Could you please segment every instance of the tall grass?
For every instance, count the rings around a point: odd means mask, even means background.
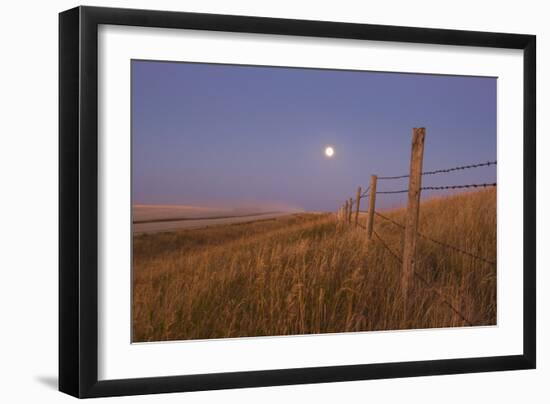
[[[400,293],[401,264],[378,240],[366,245],[365,230],[348,225],[339,225],[332,214],[298,214],[266,221],[149,235],[135,235],[134,240],[133,269],[133,341],[152,341],[339,332],[463,326],[468,323],[442,302],[441,295],[473,325],[491,325],[496,323],[496,267],[421,239],[417,248],[417,272],[429,283],[428,287],[415,277],[406,317]],[[421,204],[420,231],[427,236],[496,261],[496,192],[490,190],[430,200]],[[375,229],[390,249],[400,256],[402,247],[402,230],[389,222],[376,217]],[[382,213],[398,222],[404,223],[404,209]]]

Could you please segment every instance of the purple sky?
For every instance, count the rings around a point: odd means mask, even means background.
[[[367,184],[371,174],[400,175],[408,172],[412,127],[426,127],[424,171],[486,161],[496,159],[496,78],[406,74],[308,69],[139,61],[132,61],[132,182],[134,203],[233,205],[279,203],[308,210],[335,210],[345,198],[354,196],[357,186]],[[496,168],[491,167],[425,177],[423,186],[496,181]],[[388,208],[403,205],[407,194],[378,196],[377,206]],[[379,191],[407,188],[407,180],[379,182]],[[324,156],[325,145],[332,145],[336,151],[332,160]],[[431,191],[422,193],[424,198],[438,193]]]

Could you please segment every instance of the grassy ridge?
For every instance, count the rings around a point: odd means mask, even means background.
[[[474,325],[496,324],[496,270],[493,266],[421,239],[417,251],[417,272],[429,282],[429,287],[415,279],[406,321],[399,290],[401,264],[376,240],[367,248],[364,229],[338,225],[333,215],[299,214],[265,221],[134,237],[133,274],[133,341],[150,341],[378,330],[462,326],[466,323],[440,300],[440,293]],[[421,206],[421,232],[430,237],[496,261],[496,194],[494,189],[426,201]],[[375,223],[375,230],[398,256],[402,253],[402,232],[398,227],[378,217]],[[404,223],[404,210],[382,213],[400,223]]]

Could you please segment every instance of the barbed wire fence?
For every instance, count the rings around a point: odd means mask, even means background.
[[[497,186],[496,182],[488,183],[453,184],[437,186],[422,186],[422,177],[443,174],[497,165],[497,161],[489,161],[427,171],[422,171],[425,128],[414,128],[411,155],[411,168],[409,174],[390,176],[380,176],[372,175],[370,184],[362,190],[362,186],[358,188],[355,198],[349,198],[337,212],[338,222],[352,224],[352,213],[355,206],[355,226],[366,230],[366,237],[369,242],[374,236],[383,248],[402,265],[402,283],[401,287],[405,303],[405,314],[407,310],[407,296],[410,278],[414,277],[427,287],[431,287],[429,283],[415,268],[415,258],[417,239],[420,238],[441,247],[469,257],[487,265],[496,266],[496,262],[460,247],[454,246],[419,232],[419,212],[421,191],[430,191],[488,188]],[[403,194],[408,193],[408,200],[406,212],[406,223],[403,224],[381,213],[376,210],[376,195]],[[404,233],[402,256],[393,251],[374,228],[375,215],[391,223]],[[404,179],[409,178],[409,185],[407,189],[387,190],[377,191],[377,185],[378,180],[386,181]],[[473,323],[451,303],[449,298],[440,291],[432,288],[434,292],[444,304],[467,324],[472,325]],[[366,226],[359,222],[359,216],[361,199],[369,198]]]
[[[494,266],[496,266],[496,262],[492,261],[488,259],[467,251],[458,247],[450,245],[450,244],[437,240],[422,233],[418,231],[418,236],[422,238],[431,242],[455,251],[467,256]],[[406,229],[404,225],[376,211],[374,213],[378,216],[393,224],[403,230]]]
[[[455,167],[423,172],[422,173],[423,176],[427,175],[431,175],[443,173],[446,173],[463,170],[488,166],[495,165],[497,164],[497,161],[489,161],[485,162]],[[407,178],[411,175],[407,174],[406,175],[394,176],[379,176],[378,179],[381,180],[390,180]]]

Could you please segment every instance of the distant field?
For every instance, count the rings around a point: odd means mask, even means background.
[[[265,209],[255,208],[244,208],[230,209],[185,205],[142,205],[138,204],[133,206],[133,234],[164,232],[182,229],[192,229],[204,227],[241,223],[274,218],[290,214],[295,211],[283,210],[274,210],[278,207],[273,207]]]
[[[441,302],[440,295],[444,295],[474,325],[496,325],[496,267],[421,239],[417,251],[417,270],[430,286],[414,281],[408,315],[405,319],[399,293],[401,264],[376,239],[367,248],[364,229],[338,224],[332,214],[301,213],[261,221],[163,233],[134,235],[133,266],[133,338],[134,342],[359,331],[464,326],[465,321]],[[496,191],[488,190],[422,202],[420,230],[425,235],[496,261]],[[402,235],[398,228],[388,221],[376,219],[375,230],[393,251],[401,255]],[[381,213],[400,223],[404,222],[404,209]]]

